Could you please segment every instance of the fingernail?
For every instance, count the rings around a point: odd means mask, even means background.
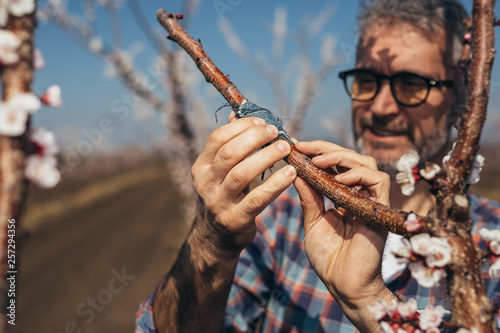
[[[261,125],[265,123],[265,122],[264,120],[260,118],[257,118],[253,120],[254,122],[254,124],[259,125]]]
[[[274,135],[276,135],[278,131],[276,127],[272,125],[268,125],[267,127],[266,125],[266,130],[270,133]]]
[[[339,174],[334,177],[334,178],[336,181],[340,181],[342,177],[342,174]]]
[[[288,177],[294,177],[295,175],[295,168],[289,165],[285,167],[284,174]]]
[[[290,145],[287,143],[282,141],[278,141],[277,146],[278,149],[283,152],[289,152],[290,150]]]

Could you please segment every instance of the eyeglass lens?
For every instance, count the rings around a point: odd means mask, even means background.
[[[397,101],[403,104],[410,105],[417,105],[426,99],[429,88],[425,80],[417,76],[409,74],[402,74],[393,77],[391,84],[391,89],[394,96]],[[381,79],[373,73],[361,71],[351,73],[345,78],[347,87],[352,98],[359,101],[368,101],[373,99],[378,92]]]

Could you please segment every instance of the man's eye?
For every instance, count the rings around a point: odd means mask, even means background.
[[[365,86],[372,85],[376,84],[375,83],[375,79],[370,77],[357,77],[356,80],[357,84]]]
[[[404,77],[399,79],[397,84],[403,89],[416,89],[414,90],[422,89],[422,87],[425,87],[425,82],[419,78],[408,77]]]

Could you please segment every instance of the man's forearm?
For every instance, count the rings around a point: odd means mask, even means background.
[[[369,306],[374,304],[378,298],[388,304],[393,300],[398,300],[397,296],[388,289],[383,282],[381,278],[379,283],[374,284],[378,285],[374,290],[379,290],[374,293],[373,297],[369,297],[363,300],[357,300],[353,302],[348,301],[348,302],[336,298],[344,313],[360,332],[366,333],[383,332],[377,320],[375,320],[375,315],[369,311]]]
[[[158,332],[218,332],[222,328],[227,300],[234,276],[239,255],[239,251],[222,251],[212,246],[201,230],[195,225],[186,241],[182,247],[178,257],[171,270],[159,286],[156,293],[153,306],[154,319]]]

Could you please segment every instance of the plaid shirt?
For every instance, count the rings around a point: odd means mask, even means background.
[[[304,245],[303,217],[298,196],[294,190],[289,190],[283,194],[257,218],[258,232],[254,242],[242,252],[237,268],[226,311],[224,332],[252,332],[259,326],[261,332],[359,332],[349,321],[310,265],[305,254]],[[473,234],[480,247],[485,248],[484,242],[480,240],[478,232],[481,228],[500,229],[500,204],[472,194],[468,197],[471,204],[471,215],[474,222]],[[408,269],[403,269],[388,280],[388,286],[403,298],[416,298],[420,310],[434,300],[434,295],[431,289],[420,286],[411,276]],[[137,322],[136,332],[155,332],[152,311],[152,302],[154,295],[150,295],[140,306],[136,316]],[[498,278],[492,279],[488,276],[488,264],[484,264],[483,273],[489,299],[500,296],[500,284]]]

